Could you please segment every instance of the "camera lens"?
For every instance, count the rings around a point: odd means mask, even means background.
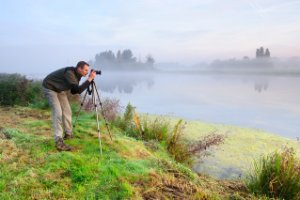
[[[92,69],[92,71],[96,72],[96,75],[101,75],[101,70],[96,70]]]

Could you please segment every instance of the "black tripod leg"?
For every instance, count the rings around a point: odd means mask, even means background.
[[[101,108],[102,115],[105,121],[106,126],[111,140],[112,140],[112,138],[109,126],[108,125],[107,121],[105,117],[102,104],[99,93],[97,89],[96,84],[93,82],[94,87],[96,92],[99,103],[99,104]]]
[[[83,106],[83,104],[86,98],[88,91],[89,90],[87,90],[82,101],[78,112],[74,123],[73,126],[75,128],[79,115]]]

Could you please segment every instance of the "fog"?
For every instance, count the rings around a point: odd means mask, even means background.
[[[294,57],[285,59],[275,58],[256,58],[228,59],[224,60],[216,59],[210,62],[202,62],[192,65],[171,62],[160,63],[156,62],[151,65],[145,61],[139,61],[133,56],[130,62],[121,61],[110,63],[106,59],[104,63],[97,63],[95,59],[89,59],[92,68],[102,70],[102,74],[96,77],[96,82],[102,98],[112,98],[119,99],[123,108],[130,102],[136,107],[138,112],[167,115],[184,118],[186,120],[198,120],[207,122],[236,125],[244,127],[256,128],[291,138],[299,137],[300,103],[300,95],[299,91],[300,81],[300,58]],[[29,78],[42,80],[48,73],[65,66],[63,62],[61,66],[50,65],[35,69],[19,66],[18,70],[1,68],[1,72],[25,74]],[[37,59],[35,63],[44,63],[43,59]],[[29,60],[23,60],[25,66],[29,65]],[[49,55],[49,60],[54,59]]]
[[[138,111],[147,113],[169,115],[177,117],[181,117],[187,120],[199,120],[208,122],[223,123],[261,129],[267,131],[291,138],[295,138],[299,136],[300,102],[300,96],[299,91],[300,81],[298,59],[292,59],[283,61],[276,59],[271,66],[258,66],[254,69],[240,65],[241,69],[234,70],[237,66],[227,69],[217,70],[213,67],[207,67],[196,70],[194,67],[184,71],[183,69],[171,70],[171,66],[166,70],[158,70],[142,72],[138,72],[125,70],[113,71],[103,71],[102,75],[96,78],[96,82],[99,86],[103,97],[107,97],[120,99],[123,106],[130,102],[137,107]]]

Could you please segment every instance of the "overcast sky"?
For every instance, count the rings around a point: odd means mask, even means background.
[[[119,0],[95,1],[57,0],[46,1],[36,0],[2,0],[0,18],[0,38],[1,72],[11,72],[29,70],[38,72],[68,65],[73,65],[79,60],[88,60],[93,59],[96,53],[109,49],[114,50],[130,48],[136,56],[145,57],[148,53],[152,54],[157,62],[175,62],[191,64],[203,61],[210,61],[217,58],[224,59],[236,57],[240,58],[245,55],[254,57],[255,49],[261,46],[268,47],[272,56],[281,57],[300,56],[300,0],[175,0]]]

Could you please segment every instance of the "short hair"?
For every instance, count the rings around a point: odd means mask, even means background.
[[[89,64],[87,62],[83,61],[79,61],[76,66],[76,68],[80,68],[78,67],[83,68],[85,65],[89,66]]]

